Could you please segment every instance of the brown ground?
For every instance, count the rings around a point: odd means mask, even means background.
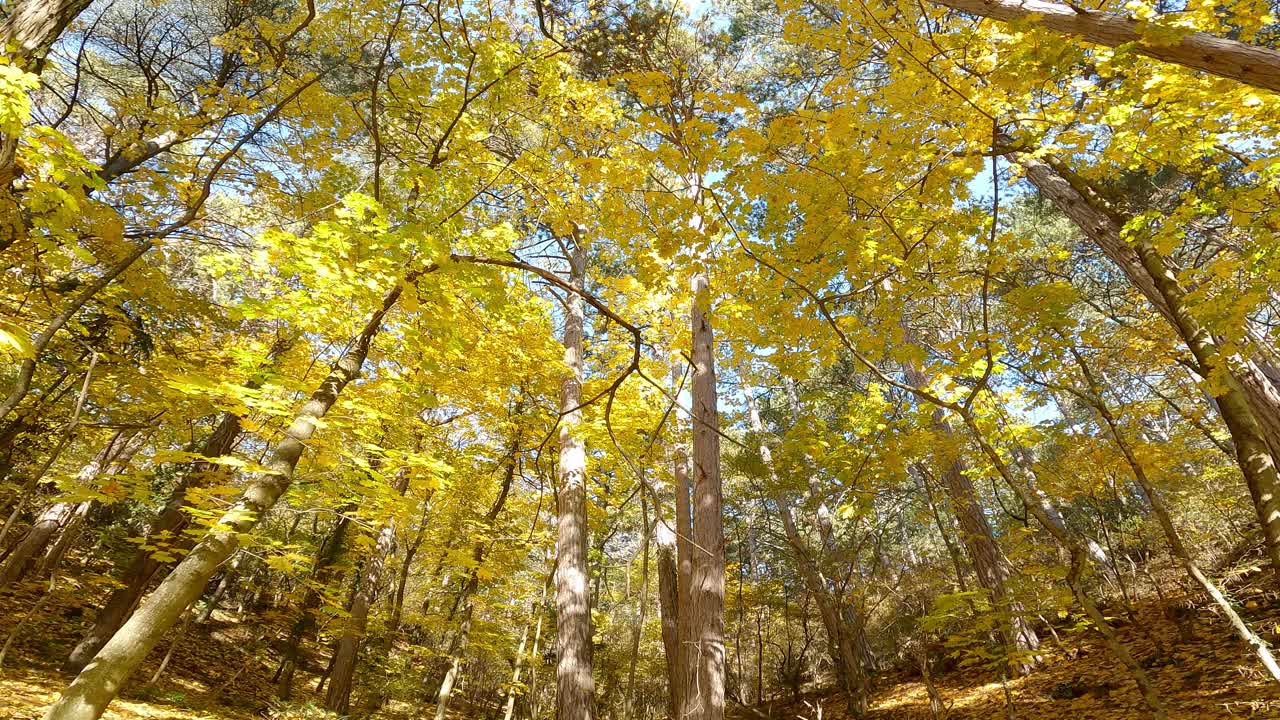
[[[153,688],[143,688],[172,642],[167,639],[135,677],[135,686],[110,707],[108,720],[260,720],[271,705],[275,653],[263,647],[262,628],[282,626],[281,618],[261,618],[259,622],[237,623],[230,614],[218,613],[210,624],[193,628],[176,647],[169,669]],[[1203,604],[1183,613],[1194,634],[1190,642],[1181,641],[1176,627],[1153,604],[1143,604],[1136,613],[1144,622],[1120,627],[1125,647],[1147,667],[1167,702],[1172,720],[1203,720],[1234,718],[1280,719],[1280,684],[1270,681],[1224,620]],[[22,626],[0,669],[0,720],[37,720],[68,679],[55,666],[80,636],[88,615],[82,606],[101,591],[64,579],[38,616],[25,619],[38,587],[20,596],[0,597],[0,646],[19,622]],[[1062,646],[1049,641],[1042,669],[1009,683],[1017,719],[1119,720],[1150,717],[1133,684],[1089,631],[1067,635],[1060,631]],[[939,677],[939,687],[951,706],[950,720],[982,720],[1007,718],[1002,684],[975,671],[956,670]],[[930,719],[926,690],[918,677],[900,673],[877,677],[873,698],[872,720]],[[732,708],[729,717],[819,720],[844,717],[844,699],[838,695],[810,692],[797,703],[778,702],[750,710]],[[1253,586],[1234,587],[1234,594],[1246,604],[1250,622],[1273,642],[1280,640],[1280,599],[1263,590],[1264,580],[1256,575]],[[313,677],[300,672],[299,691],[305,701]],[[491,714],[477,713],[472,720]]]

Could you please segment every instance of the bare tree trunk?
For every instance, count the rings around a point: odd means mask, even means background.
[[[393,523],[387,523],[379,532],[373,549],[365,564],[364,572],[359,580],[359,586],[353,598],[343,633],[335,649],[328,690],[325,701],[325,708],[340,715],[349,714],[350,698],[361,641],[365,633],[370,608],[374,601],[377,587],[381,580],[382,570],[394,544],[395,529]]]
[[[930,714],[933,720],[946,720],[948,713],[948,707],[943,697],[935,684],[931,669],[927,646],[922,642],[916,650],[915,655],[922,679],[928,693]]]
[[[1280,52],[1265,47],[1253,45],[1201,32],[1181,33],[1173,42],[1144,36],[1144,23],[1112,13],[1090,10],[1080,6],[1037,0],[929,0],[935,3],[971,14],[1007,22],[1026,21],[1065,34],[1081,37],[1088,42],[1113,48],[1132,43],[1135,52],[1159,60],[1177,64],[1275,91],[1280,91]]]
[[[91,0],[23,0],[18,2],[0,26],[0,48],[13,44],[13,50],[5,53],[14,64],[22,65],[43,59],[49,49],[76,17],[90,5]]]
[[[0,25],[0,50],[12,65],[38,73],[50,48],[81,12],[90,4],[91,0],[19,0]],[[8,194],[19,171],[16,165],[17,137],[0,132],[0,194]],[[4,236],[0,241],[0,251],[10,245],[17,238]]]
[[[570,370],[562,389],[560,438],[556,573],[557,635],[557,719],[562,720],[591,720],[595,713],[594,698],[592,627],[590,612],[587,521],[586,514],[586,455],[582,440],[575,432],[581,421],[582,348],[584,325],[583,299],[577,294],[569,294],[566,300],[566,315],[564,336],[565,362]],[[586,248],[575,238],[570,258],[570,284],[580,290],[585,284]]]
[[[1034,665],[1033,653],[1039,646],[1039,638],[1023,616],[1021,604],[1010,599],[1006,586],[1013,571],[997,543],[985,513],[978,501],[976,492],[966,473],[966,467],[958,454],[949,457],[940,453],[937,459],[942,482],[947,492],[952,510],[960,528],[961,539],[980,585],[990,593],[993,603],[1009,613],[1010,620],[1001,631],[1009,648],[1020,656],[1013,662],[1014,670],[1023,673],[1028,672]],[[942,438],[950,438],[952,430],[940,408],[933,415],[933,428]],[[909,366],[904,369],[909,382],[919,387],[927,387],[930,381],[918,367]]]
[[[691,720],[723,720],[725,696],[725,655],[724,638],[725,548],[723,532],[719,431],[713,333],[708,314],[710,301],[709,281],[705,272],[697,272],[692,281],[691,317],[693,378],[692,384],[693,480],[693,551],[689,603],[692,635],[687,639],[693,660],[686,669],[687,691],[683,699],[682,717]]]
[[[636,711],[637,703],[635,686],[637,664],[640,654],[640,645],[641,635],[646,619],[649,588],[649,540],[651,530],[648,517],[648,497],[642,491],[640,495],[642,512],[641,523],[642,541],[640,550],[642,559],[641,589],[638,599],[636,617],[632,632],[625,705],[627,709],[626,716],[633,717]],[[629,570],[627,575],[629,583]]]
[[[676,518],[676,562],[675,607],[672,615],[676,623],[676,654],[669,662],[669,670],[677,673],[676,686],[673,691],[678,702],[672,716],[678,719],[684,710],[685,697],[688,692],[693,643],[691,592],[693,559],[692,490],[690,480],[688,446],[678,437],[673,448],[673,470],[675,485],[674,513]],[[679,363],[673,368],[674,386],[678,393],[679,379],[683,372]],[[678,415],[673,422],[676,433],[680,434],[680,423]]]
[[[536,663],[538,659],[538,649],[542,633],[545,606],[550,583],[544,584],[542,596],[540,600],[533,610],[533,616],[525,627],[513,665],[512,679],[508,690],[504,713],[504,720],[513,720],[516,702],[525,660],[527,643],[529,636],[529,625],[534,625],[532,651],[528,653],[531,663]]]
[[[213,574],[239,548],[239,537],[253,528],[291,484],[296,466],[319,422],[337,400],[342,391],[359,374],[386,315],[398,300],[406,284],[400,281],[386,295],[361,332],[351,339],[350,349],[336,363],[305,404],[265,464],[268,470],[252,479],[239,501],[219,519],[218,530],[211,531],[175,568],[85,668],[46,713],[45,720],[96,720],[120,691],[124,683],[168,629],[176,623],[185,609],[198,597]]]

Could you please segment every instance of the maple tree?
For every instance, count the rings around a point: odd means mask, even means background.
[[[575,0],[502,3],[17,0],[0,23],[0,360],[0,600],[19,606],[1,653],[58,666],[66,687],[32,718],[95,720],[123,693],[149,692],[221,623],[240,633],[244,664],[210,694],[216,699],[250,676],[276,716],[725,719],[838,701],[849,717],[893,716],[884,696],[918,675],[931,718],[953,712],[949,680],[967,672],[992,684],[1010,718],[1023,712],[1022,687],[1083,659],[1078,648],[1096,642],[1130,711],[1149,717],[1199,717],[1196,701],[1169,681],[1179,650],[1156,639],[1167,624],[1183,647],[1197,643],[1193,606],[1226,642],[1212,661],[1280,692],[1269,603],[1280,590],[1280,238],[1280,37],[1274,4],[936,0],[919,4],[848,0],[705,3]],[[28,647],[43,622],[69,630],[69,644]]]

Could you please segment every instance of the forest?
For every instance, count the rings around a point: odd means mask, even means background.
[[[0,718],[16,720],[570,720],[1280,718],[1280,96],[1280,2],[1273,0],[4,0],[0,23]]]

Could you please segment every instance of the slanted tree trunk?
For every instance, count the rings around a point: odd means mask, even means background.
[[[1020,657],[1013,662],[1013,670],[1022,673],[1028,672],[1034,665],[1033,653],[1039,646],[1039,637],[1023,616],[1021,605],[1009,598],[1007,583],[1013,571],[995,540],[993,531],[977,498],[977,494],[966,473],[966,467],[958,454],[938,453],[937,460],[942,483],[948,495],[953,513],[960,528],[961,539],[979,583],[991,596],[993,603],[1009,614],[1010,622],[1002,624],[1002,633],[1009,650]],[[943,440],[951,438],[952,431],[941,409],[936,409],[932,418],[933,429]],[[904,369],[907,381],[918,387],[927,387],[930,381],[919,368],[910,364]]]
[[[1103,397],[1102,389],[1085,360],[1078,352],[1071,350],[1086,382],[1088,393],[1078,393],[1097,413],[1105,429],[1123,456],[1158,521],[1174,556],[1194,583],[1200,586],[1219,608],[1233,629],[1252,650],[1273,680],[1280,683],[1280,667],[1268,646],[1245,622],[1222,591],[1200,568],[1183,541],[1162,498],[1156,490],[1128,439],[1121,431],[1118,421]]]
[[[32,339],[31,355],[22,361],[14,384],[9,393],[0,404],[0,421],[12,413],[29,393],[38,363],[38,359],[60,330],[94,297],[128,269],[154,245],[154,241],[146,240],[134,246],[125,256],[88,284],[69,300],[65,307]],[[0,166],[0,181],[4,171]]]
[[[723,720],[725,696],[724,600],[725,550],[723,531],[719,431],[713,331],[709,317],[710,294],[708,277],[704,271],[693,276],[691,312],[693,378],[692,382],[693,486],[693,547],[689,602],[691,636],[681,641],[688,643],[690,662],[686,669],[687,682],[681,717],[690,720]]]
[[[1246,481],[1263,534],[1271,567],[1280,575],[1280,485],[1275,448],[1280,446],[1280,436],[1270,438],[1257,417],[1273,418],[1280,434],[1280,402],[1273,402],[1274,387],[1254,359],[1223,354],[1218,341],[1187,309],[1185,289],[1180,285],[1174,267],[1143,238],[1130,245],[1120,235],[1121,223],[1086,195],[1087,189],[1076,188],[1063,173],[1046,163],[1021,153],[1010,153],[1010,159],[1025,168],[1029,180],[1060,210],[1077,224],[1125,274],[1171,324],[1195,357],[1200,377],[1216,379],[1211,386],[1215,403],[1232,437],[1238,463]]]
[[[193,539],[184,533],[191,517],[184,511],[187,491],[194,487],[210,484],[224,474],[214,460],[230,453],[240,435],[240,417],[230,412],[225,412],[199,452],[206,460],[198,460],[182,474],[162,510],[148,530],[145,545],[154,548],[159,544],[176,551],[167,554],[179,555],[191,546]],[[78,674],[127,619],[165,563],[155,558],[155,549],[140,547],[122,574],[123,585],[113,591],[95,617],[93,625],[65,662],[64,669]],[[273,358],[284,352],[288,345],[279,342],[272,351]],[[261,379],[255,377],[245,384],[246,388],[255,389],[261,385]]]
[[[971,414],[956,405],[951,407],[962,419],[983,453],[1005,482],[1019,497],[1036,520],[1068,553],[1070,565],[1066,580],[1074,596],[1114,657],[1121,663],[1135,683],[1147,706],[1157,720],[1166,720],[1167,711],[1153,684],[1143,668],[1120,642],[1113,628],[1085,588],[1084,577],[1090,558],[1088,551],[1070,532],[1058,526],[1047,516],[1041,503],[1033,497],[1027,487],[1016,480],[1010,468],[1003,458],[987,440]]]
[[[44,553],[54,539],[67,530],[76,519],[88,511],[86,501],[63,501],[51,505],[42,512],[35,522],[8,552],[4,565],[0,572],[0,589],[22,579],[32,567],[37,557]],[[142,432],[128,433],[118,432],[96,456],[77,473],[76,485],[87,486],[101,475],[123,471],[148,435]]]
[[[589,588],[588,535],[586,512],[586,451],[576,428],[581,422],[582,349],[584,325],[584,302],[578,294],[570,294],[566,299],[564,342],[566,364],[570,372],[563,383],[561,403],[557,540],[556,544],[557,668],[557,719],[562,720],[591,720],[595,715],[592,634]],[[575,239],[570,258],[570,284],[580,290],[585,284],[586,251],[579,239]]]
[[[81,12],[89,6],[91,0],[19,0],[0,24],[0,50],[12,65],[38,73],[50,48]],[[17,138],[0,132],[0,193],[7,193],[18,172],[16,166]],[[4,237],[0,239],[0,250],[10,245],[16,238]]]
[[[1162,61],[1177,64],[1275,91],[1280,91],[1280,52],[1265,47],[1253,45],[1201,32],[1188,33],[1169,43],[1164,36],[1144,38],[1145,23],[1113,13],[1090,10],[1080,6],[1040,0],[929,0],[934,3],[975,15],[1007,22],[1027,21],[1067,35],[1078,36],[1091,43],[1114,48],[1132,43],[1135,52]]]
[[[384,295],[382,303],[307,401],[265,463],[267,471],[254,477],[239,500],[218,522],[219,530],[212,531],[183,559],[46,712],[45,720],[96,720],[121,690],[125,681],[201,592],[214,573],[239,547],[241,535],[251,531],[291,484],[296,467],[319,422],[338,399],[345,387],[359,374],[387,313],[396,304],[407,282],[411,282],[420,273],[413,273]]]
[[[50,48],[77,16],[90,5],[91,0],[20,0],[0,25],[0,49],[12,44],[13,50],[6,52],[7,57],[16,64],[23,65],[42,60]]]

